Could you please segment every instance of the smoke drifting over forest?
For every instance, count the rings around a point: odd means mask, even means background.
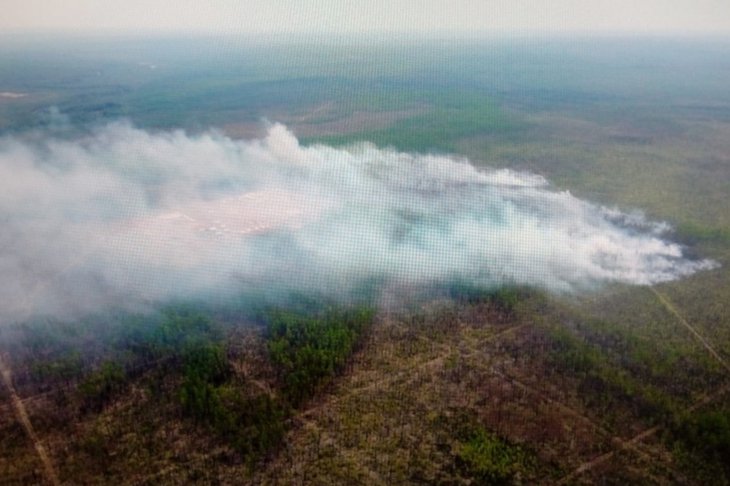
[[[563,293],[590,288],[607,281],[642,285],[672,280],[715,265],[712,261],[686,259],[680,246],[664,239],[665,224],[647,221],[642,215],[601,207],[555,190],[539,175],[502,170],[480,170],[460,158],[408,154],[364,144],[343,149],[319,145],[303,147],[283,125],[271,125],[266,138],[239,142],[213,131],[192,136],[181,131],[149,132],[124,123],[114,123],[72,138],[50,130],[0,138],[0,300],[2,321],[23,319],[37,313],[73,317],[111,307],[135,308],[141,305],[191,297],[252,294],[274,299],[279,295],[310,292],[335,298],[350,296],[364,288],[398,286],[433,287],[457,282],[486,287],[521,283]]]

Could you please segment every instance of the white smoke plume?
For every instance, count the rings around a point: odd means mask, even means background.
[[[41,314],[71,317],[112,307],[127,308],[174,299],[254,293],[266,297],[291,292],[346,296],[369,284],[432,287],[457,282],[486,287],[520,283],[563,293],[590,288],[607,281],[643,285],[672,280],[715,265],[712,261],[683,258],[681,247],[662,238],[668,226],[647,221],[642,215],[604,208],[552,189],[541,176],[505,170],[480,170],[461,158],[408,154],[364,144],[343,149],[319,145],[303,147],[283,125],[272,125],[263,140],[235,141],[214,131],[192,136],[181,131],[150,133],[125,123],[113,123],[76,138],[57,132],[38,132],[0,138],[0,317],[5,321]]]

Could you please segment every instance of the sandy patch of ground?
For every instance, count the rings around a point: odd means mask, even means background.
[[[336,115],[335,107],[330,104],[324,104],[304,114],[278,113],[272,113],[265,115],[268,120],[282,123],[299,137],[310,137],[340,135],[351,133],[365,132],[386,127],[398,121],[425,113],[427,108],[415,108],[407,110],[403,110],[380,112],[356,111],[346,115]],[[238,123],[230,123],[221,127],[222,132],[233,139],[246,139],[261,138],[266,135],[266,125],[261,122],[246,121]]]
[[[260,139],[266,137],[267,129],[265,123],[258,121],[245,121],[243,122],[229,123],[220,127],[220,131],[230,138],[238,140],[242,139],[246,140],[255,139]]]
[[[10,92],[6,91],[4,92],[0,92],[0,99],[17,99],[22,98],[28,96],[26,93]]]
[[[136,242],[135,251],[162,262],[174,263],[183,266],[197,263],[219,249],[224,245],[256,235],[287,228],[295,230],[316,219],[328,206],[328,201],[285,190],[274,189],[254,191],[209,201],[197,201],[157,214],[128,221],[112,232],[118,240],[132,239]]]
[[[226,235],[243,235],[262,232],[283,226],[298,227],[321,209],[317,203],[313,208],[312,201],[300,194],[282,190],[260,190],[210,201],[199,201],[172,212],[165,213],[145,221],[145,224],[158,228],[170,225],[180,228],[184,226],[197,233],[206,233],[222,237]]]
[[[356,111],[351,114],[335,120],[318,122],[314,122],[306,120],[302,123],[295,120],[288,121],[285,117],[281,121],[286,124],[300,137],[323,136],[339,135],[351,133],[364,132],[389,126],[397,121],[419,115],[426,112],[427,108],[413,108],[415,109],[380,112]]]

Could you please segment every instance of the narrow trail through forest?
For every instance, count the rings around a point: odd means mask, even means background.
[[[681,315],[670,301],[657,290],[653,287],[649,287],[652,292],[663,305],[677,320],[681,324],[695,336],[705,348],[719,363],[722,366],[730,373],[730,366],[719,354],[705,338],[685,319]]]
[[[581,474],[594,468],[606,462],[614,457],[616,453],[624,449],[631,448],[640,442],[658,432],[662,426],[656,425],[639,433],[632,438],[621,443],[618,448],[598,456],[589,461],[585,462],[579,466],[569,474],[560,480],[558,484],[567,484]],[[686,413],[692,413],[730,391],[730,386],[725,386],[713,393],[707,395],[685,410]]]
[[[61,484],[58,478],[56,471],[44,446],[36,434],[28,415],[26,408],[16,391],[12,381],[12,373],[4,358],[0,354],[0,374],[5,385],[9,393],[13,409],[18,421],[22,426],[33,445],[42,464],[44,472],[49,483],[56,486]]]
[[[662,428],[659,426],[655,426],[641,432],[632,438],[621,443],[618,448],[598,456],[591,460],[583,463],[560,481],[559,484],[566,484],[585,472],[594,468],[612,459],[618,451],[632,446],[653,435]],[[649,289],[670,314],[697,339],[715,360],[726,370],[730,373],[730,366],[706,339],[683,317],[672,303],[654,287],[650,287]],[[709,403],[716,398],[726,393],[730,390],[730,386],[726,385],[715,392],[707,395],[686,410],[687,413],[691,413],[703,406]]]

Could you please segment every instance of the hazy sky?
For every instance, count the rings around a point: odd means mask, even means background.
[[[730,0],[356,0],[288,0],[123,0],[1,0],[0,5],[0,30],[39,30],[191,31],[229,33],[283,32],[289,33],[314,32],[353,33],[387,31],[423,32],[444,31],[458,32],[473,31],[482,33],[568,31],[661,33],[666,32],[730,34]]]

